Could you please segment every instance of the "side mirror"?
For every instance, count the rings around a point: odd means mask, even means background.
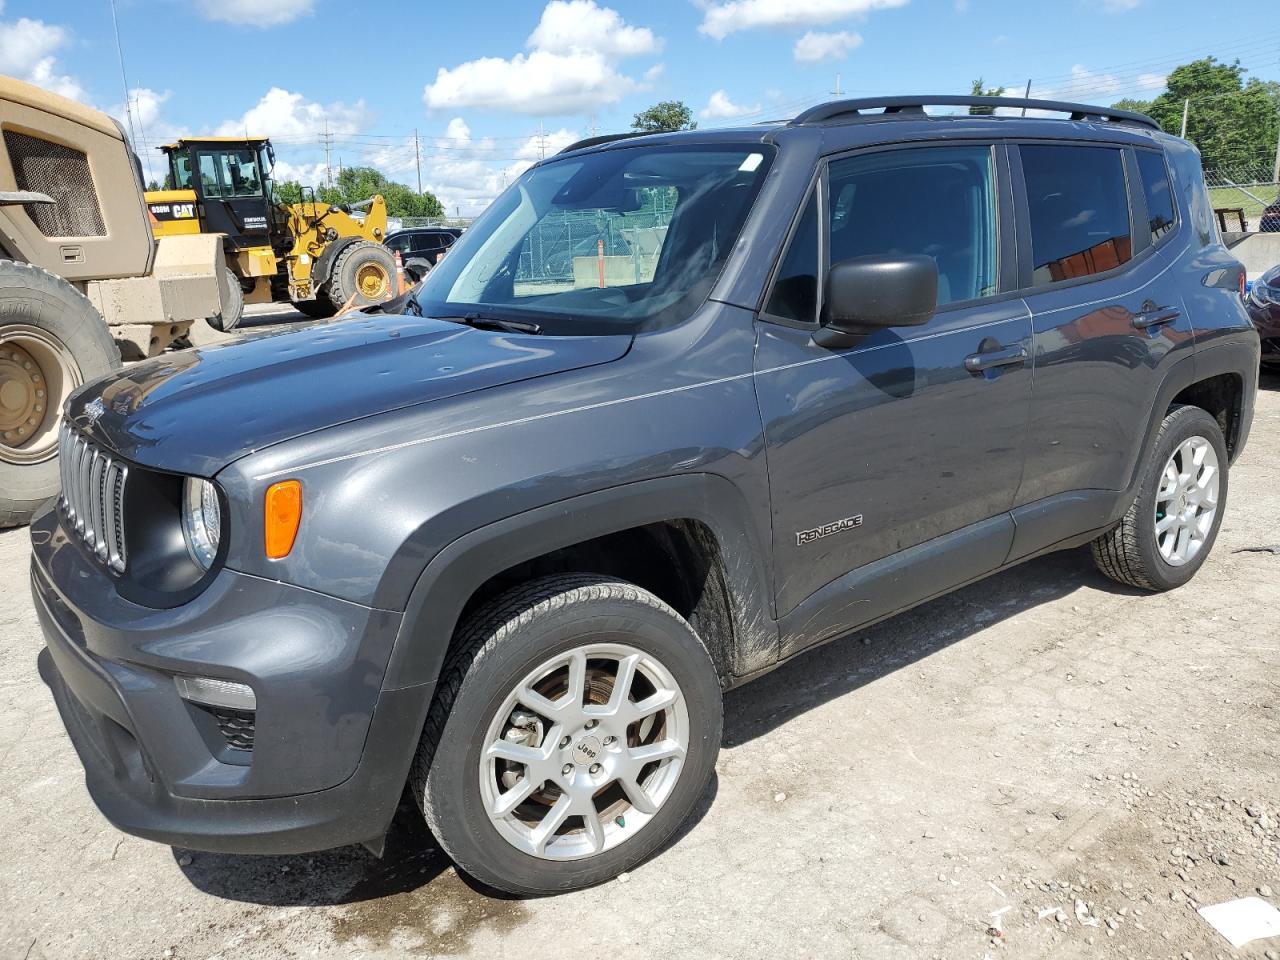
[[[894,256],[863,256],[834,263],[828,273],[821,328],[813,339],[823,346],[841,346],[878,328],[921,325],[927,323],[937,311],[938,270],[935,261],[927,255],[910,254]]]

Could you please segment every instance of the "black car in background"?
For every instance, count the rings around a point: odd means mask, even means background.
[[[1263,364],[1273,367],[1280,366],[1280,264],[1270,269],[1253,283],[1247,299],[1248,310],[1261,339]],[[1280,222],[1274,229],[1280,232]]]
[[[390,250],[399,252],[406,267],[415,280],[436,264],[439,258],[449,249],[462,233],[460,228],[438,227],[440,228],[409,228],[394,232],[385,239],[385,246]],[[425,261],[428,266],[424,267],[420,264],[409,265],[411,260]]]

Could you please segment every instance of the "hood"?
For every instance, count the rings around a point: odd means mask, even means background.
[[[278,442],[379,413],[514,382],[608,362],[622,357],[631,346],[630,336],[574,337],[527,336],[480,330],[447,321],[409,316],[354,317],[250,337],[224,346],[178,352],[140,363],[80,389],[68,403],[68,417],[89,435],[133,462],[162,470],[209,476],[239,457]]]

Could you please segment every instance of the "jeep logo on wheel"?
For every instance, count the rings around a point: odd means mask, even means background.
[[[598,759],[602,750],[601,744],[593,737],[588,737],[578,741],[573,750],[573,758],[579,765],[590,765]]]

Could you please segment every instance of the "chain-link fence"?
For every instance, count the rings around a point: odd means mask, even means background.
[[[1224,228],[1229,231],[1259,231],[1280,232],[1280,185],[1277,181],[1275,166],[1268,162],[1234,167],[1206,168],[1204,172],[1212,204]]]
[[[389,228],[393,230],[397,229],[420,228],[454,228],[467,229],[471,224],[474,218],[444,217],[399,217],[397,218],[389,218]]]

